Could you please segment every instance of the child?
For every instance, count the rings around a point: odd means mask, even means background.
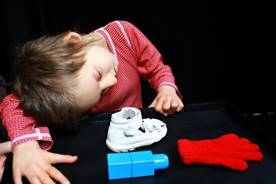
[[[169,66],[165,65],[159,52],[140,30],[130,23],[125,21],[114,21],[86,35],[70,32],[63,33],[56,36],[43,37],[25,44],[18,55],[18,62],[14,84],[14,92],[4,99],[0,107],[3,124],[12,142],[13,154],[13,170],[15,183],[21,183],[21,177],[26,176],[31,183],[50,183],[54,180],[61,183],[70,183],[56,168],[50,164],[61,163],[74,163],[78,157],[67,155],[61,155],[43,151],[51,149],[53,142],[47,127],[59,130],[73,130],[83,114],[88,111],[92,112],[115,111],[127,106],[142,108],[142,102],[140,76],[144,78],[158,94],[149,107],[154,107],[156,111],[166,115],[182,110],[184,106],[181,100],[181,96],[176,86],[174,77]]]

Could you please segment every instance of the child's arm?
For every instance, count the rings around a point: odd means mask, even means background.
[[[68,184],[69,180],[58,170],[51,164],[66,163],[72,163],[77,160],[77,156],[65,155],[57,154],[48,152],[41,149],[36,141],[30,141],[17,145],[13,150],[13,172],[14,182],[17,184],[22,184],[22,177],[24,176],[28,179],[31,184],[40,183],[54,183],[54,181],[63,184]]]
[[[4,99],[0,105],[0,109],[1,117],[3,124],[7,131],[9,137],[11,141],[11,145],[13,149],[13,171],[14,179],[16,184],[22,184],[22,177],[24,176],[32,183],[39,183],[42,181],[48,183],[53,183],[53,180],[64,184],[69,182],[63,174],[51,165],[58,163],[72,163],[76,161],[77,157],[68,155],[64,155],[56,154],[45,151],[51,148],[53,144],[53,142],[47,127],[40,126],[36,126],[36,121],[31,117],[26,116],[23,111],[19,106],[20,101],[13,93]]]
[[[39,141],[41,148],[45,150],[49,150],[52,147],[53,143],[52,139],[49,133],[49,129],[47,127],[41,126],[37,126],[37,122],[31,117],[26,116],[23,111],[19,106],[20,105],[20,101],[15,94],[11,94],[4,98],[0,105],[0,112],[3,125],[5,128],[8,134],[9,139],[10,139],[12,144],[12,148],[21,143],[27,142],[28,141],[35,140]]]
[[[182,98],[180,93],[175,83],[175,79],[172,72],[170,67],[164,64],[162,57],[160,53],[144,34],[136,27],[130,23],[125,21],[120,21],[126,33],[126,39],[132,49],[136,55],[138,63],[138,70],[143,77],[143,78],[147,80],[152,88],[158,93],[156,97],[151,104],[150,107],[154,107],[157,111],[165,115],[174,113],[174,112],[182,110],[184,106],[181,100]]]

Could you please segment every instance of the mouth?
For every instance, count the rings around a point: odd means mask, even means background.
[[[101,96],[103,96],[108,92],[110,88],[105,88],[107,89],[103,90]]]

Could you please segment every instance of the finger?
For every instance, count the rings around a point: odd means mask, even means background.
[[[56,184],[54,182],[47,173],[43,170],[36,172],[37,177],[38,176],[41,183],[50,184]]]
[[[156,102],[156,100],[155,100],[148,106],[150,107],[154,107]]]
[[[5,167],[5,163],[6,157],[7,156],[4,155],[0,156],[0,183],[1,181]]]
[[[180,99],[178,103],[179,103],[179,104],[177,108],[177,112],[180,112],[184,107],[184,105],[182,101]]]
[[[172,99],[171,104],[171,108],[177,110],[178,106],[180,105],[177,99]]]
[[[169,115],[165,112],[164,112],[162,107],[163,105],[164,98],[161,98],[157,99],[157,100],[154,107],[156,111],[166,116]]]
[[[49,174],[51,178],[55,179],[57,181],[62,184],[68,184],[70,183],[68,179],[57,169],[55,167],[51,167],[48,171],[48,175]]]
[[[0,167],[3,168],[4,168],[5,164],[6,156],[4,155],[1,156],[0,154]]]
[[[30,177],[27,177],[28,181],[32,184],[42,184],[39,179],[38,177],[32,177],[34,176]]]
[[[11,152],[12,148],[11,143],[10,141],[6,141],[8,142],[0,143],[0,155],[5,154]]]
[[[22,181],[22,177],[19,170],[14,170],[13,175],[14,180],[15,184],[23,184]]]
[[[26,177],[31,184],[42,184],[42,182],[40,182],[39,175],[38,173],[40,172],[36,170],[38,169],[34,169],[30,171],[24,174],[23,173],[21,177],[24,176]]]
[[[162,110],[161,110],[163,114],[168,115],[168,114],[172,114],[176,111],[173,109],[172,110],[171,103],[171,99],[172,101],[171,97],[164,97],[162,105],[161,109],[162,107]]]
[[[164,97],[164,99],[162,105],[162,109],[164,112],[168,112],[170,110],[171,106],[171,97]]]
[[[74,163],[77,159],[78,157],[77,156],[65,155],[53,153],[49,153],[49,155],[50,163],[54,164],[61,163]]]
[[[176,112],[179,105],[178,100],[174,98],[175,99],[171,99],[170,104],[170,109],[168,110],[165,111],[169,114],[172,114]]]

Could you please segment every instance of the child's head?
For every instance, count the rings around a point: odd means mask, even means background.
[[[82,114],[97,103],[104,91],[118,82],[115,77],[118,65],[118,61],[107,49],[103,48],[101,42],[102,36],[97,33],[92,33],[88,35],[82,35],[72,32],[67,32],[54,36],[45,36],[27,43],[19,50],[17,59],[18,59],[15,70],[14,91],[21,100],[21,106],[26,113],[34,117],[38,122],[61,130],[75,127],[75,123],[79,121]]]

